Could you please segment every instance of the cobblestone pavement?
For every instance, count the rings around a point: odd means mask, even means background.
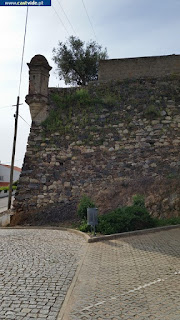
[[[86,247],[86,243],[83,237],[66,231],[38,229],[0,229],[0,320],[10,319],[17,320],[26,319],[53,320],[57,319],[57,316],[68,289],[76,270],[78,264],[83,254]]]
[[[89,244],[87,252],[69,301],[64,315],[63,320],[122,320],[180,320],[180,228],[162,232],[141,235]]]

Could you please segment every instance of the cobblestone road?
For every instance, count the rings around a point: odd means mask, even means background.
[[[84,253],[86,245],[84,238],[78,235],[64,231],[54,230],[12,229],[0,229],[0,320],[12,319],[15,320],[26,319],[53,320],[57,319],[57,316],[68,289],[76,270],[79,261]]]
[[[151,234],[141,235],[89,244],[88,250],[64,315],[63,320],[136,320],[180,320],[180,228]]]

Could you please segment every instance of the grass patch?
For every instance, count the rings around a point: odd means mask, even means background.
[[[155,224],[155,227],[159,227],[163,226],[174,225],[180,224],[180,217],[173,217],[175,218],[161,219],[155,218],[153,219]]]
[[[83,128],[87,125],[91,126],[91,117],[95,119],[99,117],[104,107],[110,108],[117,105],[118,98],[114,92],[109,92],[109,91],[96,94],[93,92],[89,93],[88,89],[81,88],[69,93],[62,93],[60,94],[56,93],[52,94],[50,98],[52,107],[49,111],[49,114],[46,120],[42,124],[43,129],[44,127],[44,132],[51,132],[49,133],[58,132],[63,135],[69,133],[70,133],[74,130],[73,125],[78,126]]]

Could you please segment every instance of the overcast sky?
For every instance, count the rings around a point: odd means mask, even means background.
[[[16,155],[15,165],[21,167],[23,160],[30,128],[31,120],[28,106],[25,102],[25,97],[28,90],[28,68],[26,64],[36,54],[41,54],[45,56],[50,64],[53,68],[50,78],[50,86],[63,86],[55,73],[55,68],[52,58],[52,48],[57,47],[58,41],[64,41],[72,34],[77,36],[84,41],[95,40],[104,47],[107,47],[109,58],[120,58],[174,54],[180,54],[180,0],[83,0],[90,18],[91,24],[88,19],[82,0],[52,0],[52,7],[29,7],[29,11],[27,29],[26,40],[20,97],[20,114],[25,120],[19,119]],[[0,7],[0,80],[0,159],[1,163],[10,164],[11,160],[12,145],[14,128],[14,117],[15,107],[11,106],[16,104],[18,92],[21,60],[26,14],[26,7]]]

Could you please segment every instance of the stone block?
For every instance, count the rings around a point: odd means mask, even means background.
[[[64,187],[67,188],[68,186],[68,189],[71,185],[71,183],[69,182],[64,182]]]

